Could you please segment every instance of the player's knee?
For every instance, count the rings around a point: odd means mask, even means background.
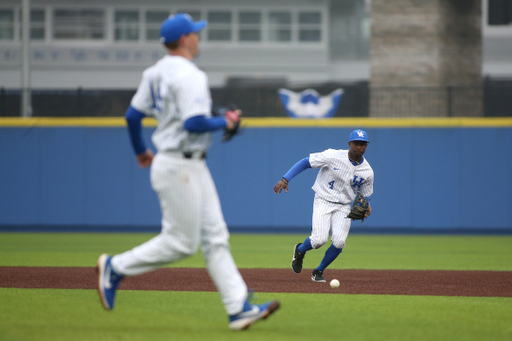
[[[228,249],[230,248],[228,238],[217,238],[211,240],[203,241],[201,247],[202,252],[205,256],[209,254],[214,250],[223,249]]]
[[[328,237],[310,237],[311,245],[314,249],[317,249],[321,247],[328,241]]]
[[[344,243],[346,242],[342,242],[340,243],[333,243],[334,247],[336,247],[336,248],[341,250],[342,249],[344,248],[346,244]]]
[[[195,241],[189,240],[191,241],[183,241],[179,242],[174,239],[171,240],[167,239],[166,242],[166,251],[171,255],[176,254],[180,254],[184,257],[195,255],[198,251],[199,247],[199,243]]]
[[[198,250],[198,249],[197,245],[196,247],[187,249],[182,252],[187,256],[192,256],[196,254]]]
[[[201,249],[203,256],[204,260],[207,261],[210,259],[215,258],[215,255],[224,252],[230,252],[230,249],[229,244],[221,243],[214,243],[216,244],[211,244],[203,245]]]
[[[337,249],[342,249],[344,248],[346,244],[345,241],[333,241],[332,245],[333,244]]]

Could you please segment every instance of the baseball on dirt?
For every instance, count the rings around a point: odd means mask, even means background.
[[[339,280],[335,279],[334,279],[330,281],[330,284],[331,288],[335,289],[339,288],[340,284]]]

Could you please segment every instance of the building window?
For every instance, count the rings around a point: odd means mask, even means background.
[[[329,12],[329,30],[332,34],[329,35],[329,42],[330,58],[335,61],[348,60],[368,60],[370,47],[370,27],[371,20],[370,7],[367,1],[363,0],[346,0],[342,2],[333,2],[330,7]],[[323,40],[327,40],[325,36],[323,36]]]
[[[139,41],[139,26],[140,28],[139,11],[116,11],[114,16],[115,26],[115,32],[114,36],[116,41]]]
[[[45,40],[45,16],[46,18],[45,12],[42,8],[38,10],[30,10],[30,40]],[[22,27],[23,23],[22,12],[23,11],[19,10],[19,36],[21,41],[23,37]]]
[[[30,13],[30,38],[34,40],[44,40],[45,38],[45,23],[46,19],[45,12],[44,10],[31,10]]]
[[[117,42],[153,42],[159,40],[161,24],[172,14],[187,13],[196,21],[207,20],[209,25],[197,34],[208,42],[274,44],[279,43],[307,44],[323,42],[327,36],[324,31],[326,13],[316,7],[272,9],[264,6],[260,9],[247,9],[189,8],[185,5],[174,7],[168,10],[164,8],[114,8],[112,12],[106,7],[84,8],[71,8],[53,7],[32,9],[30,13],[30,39],[42,41],[77,40],[104,41],[108,39]],[[19,6],[14,8],[0,8],[0,41],[21,40],[21,10]]]
[[[14,38],[14,10],[0,9],[0,40],[13,40]]]
[[[291,27],[292,21],[292,17],[290,12],[268,12],[268,37],[269,41],[274,42],[290,42],[292,39],[292,31]]]
[[[321,42],[321,12],[299,12],[299,33],[298,37],[300,42]]]
[[[201,17],[201,12],[197,10],[191,10],[181,9],[176,12],[177,13],[186,13],[190,15],[194,21],[197,21],[202,20]]]
[[[166,20],[169,16],[169,11],[146,11],[146,40],[159,40],[160,34],[160,27],[164,20]]]
[[[103,10],[87,10],[65,9],[58,9],[53,11],[53,38],[58,39],[100,40],[105,38],[105,14]]]
[[[239,30],[239,40],[247,42],[256,42],[261,41],[261,12],[247,12],[245,11],[238,14]]]
[[[231,41],[232,33],[231,27],[232,21],[232,15],[230,11],[208,11],[208,41]]]

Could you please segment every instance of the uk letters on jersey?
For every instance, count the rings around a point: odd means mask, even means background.
[[[357,191],[361,191],[363,196],[368,197],[372,195],[373,191],[374,172],[366,158],[361,164],[354,166],[348,156],[348,150],[341,150],[329,149],[323,152],[310,154],[309,160],[312,168],[320,168],[315,182],[312,188],[318,196],[327,201],[335,203],[348,204],[352,203],[355,198]]]
[[[206,151],[211,144],[212,134],[208,132],[199,134],[186,132],[183,127],[183,122],[189,118],[198,115],[211,116],[211,96],[206,74],[202,71],[192,62],[180,56],[167,55],[155,64],[144,71],[142,79],[137,91],[132,100],[131,104],[135,109],[155,118],[158,122],[158,126],[152,137],[155,147],[160,151]]]

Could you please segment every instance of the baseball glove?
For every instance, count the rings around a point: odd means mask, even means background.
[[[223,115],[227,118],[228,118],[235,123],[234,127],[230,129],[226,128],[224,130],[223,137],[222,135],[221,141],[223,142],[227,142],[231,140],[235,135],[239,133],[240,129],[240,118],[238,114],[236,114],[234,110],[229,110]]]
[[[355,199],[354,200],[351,210],[347,216],[347,218],[349,218],[353,220],[360,220],[362,221],[370,215],[370,206],[368,200],[364,197],[360,191],[358,191]]]
[[[235,122],[235,126],[230,129],[225,128],[221,140],[223,142],[227,142],[231,140],[237,134],[241,133],[240,124],[240,117],[234,112],[238,109],[235,104],[231,104],[227,107],[220,106],[213,108],[212,113],[213,116],[221,116],[228,117],[231,121]]]

